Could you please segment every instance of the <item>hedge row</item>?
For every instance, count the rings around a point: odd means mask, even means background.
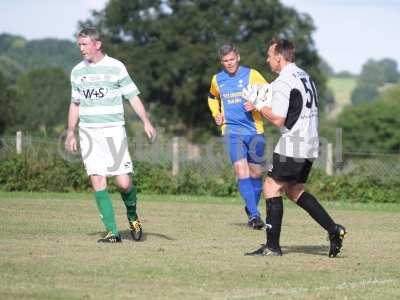
[[[6,191],[62,192],[79,191],[91,191],[89,180],[81,163],[70,163],[64,160],[59,155],[53,155],[46,155],[45,159],[36,157],[33,159],[25,155],[17,155],[9,156],[0,160],[0,189]],[[196,163],[185,164],[181,166],[179,175],[175,177],[171,176],[171,166],[167,165],[155,164],[147,162],[134,162],[134,169],[133,182],[138,188],[139,192],[155,194],[187,194],[202,195],[231,196],[236,194],[236,187],[234,178],[230,168],[226,171],[222,170],[223,176],[204,176],[197,171],[201,167]],[[110,180],[110,191],[116,191],[117,189],[113,180]]]
[[[9,156],[0,160],[0,189],[6,191],[64,192],[77,191],[91,191],[90,185],[82,164],[65,162],[59,155],[48,156],[44,159],[32,159],[25,154]],[[180,173],[176,177],[171,176],[171,166],[142,162],[135,162],[135,174],[133,178],[134,183],[138,188],[139,192],[155,194],[186,194],[199,195],[230,196],[238,194],[232,169],[228,166],[222,170],[219,175],[202,174],[203,167],[198,163],[189,163],[181,166]],[[320,171],[316,169],[312,173],[308,186],[309,190],[321,199],[331,201],[372,202],[381,202],[400,203],[400,185],[397,178],[384,181],[376,177],[352,174],[329,177],[325,175]],[[111,180],[110,189],[115,191],[116,187]]]

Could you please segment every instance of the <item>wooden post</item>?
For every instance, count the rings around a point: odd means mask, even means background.
[[[17,131],[16,134],[16,152],[17,154],[21,154],[22,150],[22,133],[21,131]]]
[[[326,160],[326,165],[325,167],[326,173],[328,176],[332,176],[334,174],[333,161],[333,148],[332,143],[328,143],[327,145]]]
[[[177,137],[173,137],[172,140],[172,175],[174,176],[178,175],[179,171],[179,138]]]

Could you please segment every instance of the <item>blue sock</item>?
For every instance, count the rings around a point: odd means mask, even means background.
[[[254,217],[260,215],[257,209],[256,201],[252,183],[250,178],[246,178],[242,179],[238,179],[238,185],[239,191],[244,200],[245,200],[246,206],[250,213],[250,217]]]
[[[258,207],[262,190],[262,187],[263,183],[261,177],[253,178],[251,176],[251,183],[252,183],[255,196],[256,206]]]

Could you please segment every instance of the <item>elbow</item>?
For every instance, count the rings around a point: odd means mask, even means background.
[[[273,121],[273,123],[276,127],[280,128],[284,127],[285,123],[285,118],[279,118],[281,117],[277,118]]]
[[[278,120],[275,122],[275,126],[279,127],[277,128],[282,128],[284,125],[284,121],[280,120]]]

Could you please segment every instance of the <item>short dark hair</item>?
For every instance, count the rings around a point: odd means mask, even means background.
[[[88,28],[84,28],[78,33],[78,37],[88,37],[92,39],[92,40],[101,41],[101,36],[99,31],[94,27],[86,27]]]
[[[239,53],[238,49],[232,44],[227,43],[222,45],[221,45],[218,50],[218,55],[219,59],[223,59],[221,58],[231,52],[235,52],[237,54]]]
[[[293,43],[285,39],[272,39],[270,46],[275,45],[275,53],[281,54],[284,58],[285,60],[290,62],[294,62],[295,58],[295,47]]]

